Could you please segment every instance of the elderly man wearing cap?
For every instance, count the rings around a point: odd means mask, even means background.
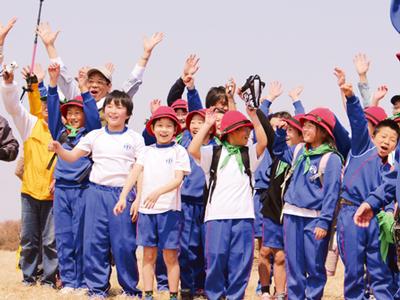
[[[58,85],[67,99],[72,99],[81,93],[73,77],[69,74],[67,69],[63,62],[59,56],[55,47],[55,41],[60,31],[53,32],[48,23],[42,23],[39,26],[37,31],[46,49],[52,63],[58,63],[61,67],[61,75],[58,82]],[[131,98],[136,92],[141,84],[144,71],[153,50],[156,45],[162,41],[163,37],[163,33],[155,33],[149,38],[145,38],[143,42],[144,50],[143,54],[135,66],[129,77],[123,84],[123,89]],[[110,92],[112,85],[112,73],[114,68],[112,64],[106,64],[108,65],[90,69],[88,70],[89,84],[89,91],[96,100],[98,109],[102,109],[105,96]]]

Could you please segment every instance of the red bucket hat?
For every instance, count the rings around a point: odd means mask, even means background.
[[[299,114],[293,117],[287,118],[282,119],[287,123],[287,124],[295,128],[301,132],[302,130],[302,125],[300,119],[305,115],[303,114]]]
[[[224,114],[224,115],[221,121],[221,138],[227,134],[233,131],[242,127],[248,127],[253,128],[253,125],[250,120],[247,119],[243,114],[238,111],[229,111]]]
[[[387,115],[383,108],[382,108],[378,106],[372,106],[365,109],[364,108],[364,113],[367,120],[369,121],[375,126],[380,122],[386,119],[387,117]]]
[[[318,108],[311,111],[300,118],[300,121],[302,125],[303,125],[306,120],[311,121],[325,129],[331,137],[335,140],[335,138],[333,134],[333,129],[335,125],[336,121],[335,116],[333,112],[326,108]]]
[[[199,110],[193,111],[188,114],[186,118],[186,128],[189,129],[190,129],[190,125],[192,118],[193,120],[194,115],[198,114],[204,118],[204,120],[206,115],[207,109],[201,109]],[[213,135],[215,135],[216,130],[215,125],[211,128],[213,132]]]
[[[69,106],[77,106],[82,108],[83,110],[83,99],[81,96],[77,96],[73,99],[69,100],[65,103],[62,106],[61,104],[60,110],[63,117],[66,118],[67,112]]]
[[[165,106],[160,106],[153,114],[150,119],[146,124],[146,129],[148,133],[152,136],[154,136],[154,133],[151,127],[153,124],[155,120],[162,118],[168,118],[172,120],[175,123],[177,132],[174,134],[177,135],[181,132],[182,129],[178,119],[175,112],[171,107]]]
[[[179,100],[174,101],[172,105],[171,104],[171,108],[175,110],[178,109],[186,109],[184,110],[188,111],[188,106],[187,101],[186,101],[182,99],[177,99]]]

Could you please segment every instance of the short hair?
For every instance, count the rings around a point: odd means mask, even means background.
[[[113,101],[116,105],[120,105],[126,108],[127,112],[127,115],[130,117],[132,115],[133,109],[133,103],[131,97],[126,93],[122,91],[116,90],[114,90],[106,96],[103,106],[102,110],[105,111],[105,107]],[[130,118],[128,118],[125,123],[128,123],[129,119]]]
[[[380,121],[375,127],[373,135],[375,136],[379,131],[381,129],[385,127],[387,127],[395,131],[397,135],[397,142],[399,141],[400,135],[400,129],[397,123],[393,120],[389,119],[387,119]]]
[[[273,113],[268,115],[269,120],[271,120],[273,118],[283,118],[287,119],[291,118],[291,114],[289,112],[285,111],[278,111],[280,112]]]
[[[212,87],[207,93],[205,102],[206,108],[208,108],[212,106],[215,106],[217,102],[222,100],[223,101],[227,102],[229,100],[228,99],[226,95],[225,87],[221,86],[217,87]]]

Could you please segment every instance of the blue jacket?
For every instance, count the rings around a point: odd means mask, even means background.
[[[54,173],[54,177],[56,180],[56,186],[61,187],[77,187],[88,182],[89,173],[84,177],[81,183],[77,182],[85,172],[90,168],[92,163],[90,157],[83,157],[72,163],[70,163],[58,158]],[[62,145],[64,149],[71,150],[79,142],[80,138],[92,130],[101,128],[101,123],[100,118],[94,98],[93,98],[89,92],[82,94],[83,102],[83,108],[85,115],[85,127],[80,128],[76,137],[68,137],[66,143],[65,141]],[[48,112],[48,121],[49,129],[54,140],[58,140],[66,130],[62,122],[60,107],[60,100],[57,91],[57,87],[49,87],[48,92],[47,104]]]
[[[382,177],[383,173],[390,171],[391,166],[387,163],[383,163],[381,158],[378,154],[377,150],[370,137],[368,131],[368,125],[361,105],[357,97],[354,96],[347,99],[347,112],[349,119],[352,133],[351,142],[351,150],[349,154],[343,180],[342,191],[341,197],[352,202],[356,205],[360,205],[368,196],[372,192],[382,183]]]
[[[324,175],[324,183],[322,185],[319,179],[314,177],[318,171],[319,165],[322,155],[310,157],[311,166],[308,172],[304,175],[304,170],[305,160],[302,161],[294,171],[290,183],[284,196],[284,200],[288,203],[300,208],[304,208],[322,211],[315,226],[328,230],[334,214],[340,191],[341,176],[342,164],[341,159],[338,154],[332,153],[328,160]],[[296,146],[290,147],[286,144],[286,131],[282,129],[277,129],[273,153],[281,160],[289,164],[292,164],[294,150]],[[303,152],[304,148],[299,151],[298,158]]]

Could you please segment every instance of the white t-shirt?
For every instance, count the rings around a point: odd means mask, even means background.
[[[238,163],[235,156],[231,156],[227,164],[224,168],[220,169],[221,164],[228,153],[225,147],[222,147],[221,155],[219,161],[217,172],[217,176],[216,185],[210,202],[207,203],[205,217],[205,221],[227,219],[234,219],[255,218],[254,211],[253,196],[248,175],[240,171]],[[213,150],[213,146],[201,146],[201,159],[200,166],[203,170],[206,176],[206,182],[209,186],[209,179]],[[256,144],[249,146],[249,154],[250,168],[252,173],[256,170],[263,157],[261,155],[257,160]]]
[[[90,181],[97,184],[115,187],[123,187],[127,177],[131,169],[139,155],[144,149],[145,146],[143,137],[138,133],[130,129],[127,129],[121,133],[108,132],[105,126],[103,128],[92,131],[82,138],[76,147],[82,150],[92,153],[92,159],[94,163],[92,169],[90,176]]]
[[[173,180],[175,176],[175,171],[184,171],[185,175],[191,172],[189,156],[185,148],[178,144],[168,147],[157,147],[154,143],[153,145],[144,147],[145,149],[138,159],[137,164],[143,166],[143,175],[142,192],[139,209],[139,212],[147,214],[159,214],[170,210],[179,211],[181,210],[181,187],[160,196],[151,210],[144,207],[144,203],[147,196],[158,188],[164,186]]]

